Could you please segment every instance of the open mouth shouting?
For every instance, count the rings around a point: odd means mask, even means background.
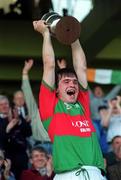
[[[75,89],[70,89],[68,90],[67,91],[67,95],[72,96],[76,95],[75,94]]]
[[[73,103],[74,102],[76,101],[78,93],[76,89],[77,88],[68,88],[66,91],[68,101]]]

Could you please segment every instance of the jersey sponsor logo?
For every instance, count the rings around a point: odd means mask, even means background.
[[[72,126],[77,127],[84,127],[82,126],[86,127],[89,127],[89,121],[87,120],[83,120],[85,121],[77,120],[79,121],[74,121],[76,122],[72,121]]]
[[[90,129],[89,121],[87,120],[83,120],[85,121],[77,120],[79,121],[74,121],[76,122],[72,121],[72,126],[76,128],[79,128],[80,130],[80,132],[91,132],[91,127]]]
[[[84,116],[76,115],[78,116],[72,116],[62,113],[63,114],[58,114],[54,115],[54,117],[50,124],[49,129],[49,133],[51,137],[51,139],[53,139],[55,135],[60,136],[66,136],[64,135],[74,136],[87,137],[91,136],[91,133],[96,131],[95,130],[94,127],[90,119],[86,120]]]

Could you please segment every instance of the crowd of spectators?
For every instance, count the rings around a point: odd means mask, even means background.
[[[33,148],[37,146],[40,151],[42,151],[42,146],[47,152],[45,153],[51,155],[52,153],[52,145],[49,138],[47,133],[43,127],[39,114],[38,107],[35,100],[33,95],[32,92],[29,80],[28,73],[31,67],[32,67],[33,62],[34,61],[30,60],[25,62],[22,73],[22,87],[21,89],[14,92],[12,102],[10,102],[8,98],[5,94],[1,94],[0,97],[0,148],[2,153],[3,151],[5,155],[4,159],[7,165],[9,163],[10,168],[9,179],[14,180],[12,178],[16,179],[17,180],[21,179],[21,175],[23,171],[28,169],[31,165],[30,160],[29,162],[29,157]],[[50,176],[49,178],[42,176],[43,180],[46,179],[50,179]],[[22,174],[22,180],[26,179]],[[3,154],[0,158],[2,162]],[[41,165],[40,168],[41,170]],[[7,177],[6,180],[8,179]]]
[[[103,154],[107,171],[107,178],[110,180],[117,180],[121,178],[120,172],[121,152],[121,99],[120,95],[121,85],[117,85],[106,95],[104,95],[103,89],[99,85],[94,88],[94,91],[90,90],[91,111],[92,115],[92,120],[95,127],[100,144]]]
[[[33,65],[33,60],[30,58],[27,62],[26,60],[22,71],[22,85],[21,90],[17,90],[13,95],[13,99],[10,103],[8,97],[4,94],[0,94],[0,175],[1,179],[18,180],[35,180],[33,179],[42,180],[49,180],[53,179],[54,175],[52,164],[52,145],[49,137],[47,133],[42,124],[37,104],[32,91],[29,79],[29,72]],[[102,89],[99,85],[95,87],[93,91],[90,88],[90,96],[91,106],[92,120],[95,127],[100,145],[104,156],[105,164],[107,171],[107,178],[110,180],[116,180],[121,179],[120,171],[121,163],[121,99],[120,94],[121,86],[119,85],[115,86],[106,96]],[[59,68],[63,68],[66,64],[65,60],[57,61]]]

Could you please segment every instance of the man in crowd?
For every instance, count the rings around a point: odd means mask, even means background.
[[[118,85],[114,86],[114,87],[109,93],[105,95],[103,90],[101,86],[97,85],[97,87],[96,85],[93,92],[90,88],[91,107],[91,116],[93,121],[101,120],[100,119],[100,115],[98,111],[99,106],[102,106],[107,105],[108,101],[111,99],[116,97],[121,89],[121,85]]]
[[[21,176],[21,180],[52,180],[54,176],[52,164],[52,157],[49,155],[48,157],[47,151],[42,147],[36,146],[31,150],[30,157],[30,162],[32,166],[30,169],[26,170],[23,171]]]

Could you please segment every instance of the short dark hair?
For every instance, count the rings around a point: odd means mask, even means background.
[[[105,105],[103,105],[98,107],[98,112],[100,112],[100,111],[105,109],[106,110],[109,108]]]
[[[56,87],[58,87],[59,80],[64,76],[66,77],[70,77],[71,75],[71,77],[75,76],[77,79],[77,75],[74,70],[75,69],[69,68],[61,68],[63,69],[59,69],[56,73],[55,78]]]
[[[110,100],[113,101],[117,100],[117,97],[115,97]]]
[[[121,135],[117,135],[113,137],[111,141],[112,144],[116,138],[121,138]]]
[[[32,153],[35,151],[37,151],[41,153],[44,153],[47,159],[48,157],[48,153],[45,148],[39,145],[37,146],[35,146],[31,149],[30,154],[30,159],[32,157]]]

